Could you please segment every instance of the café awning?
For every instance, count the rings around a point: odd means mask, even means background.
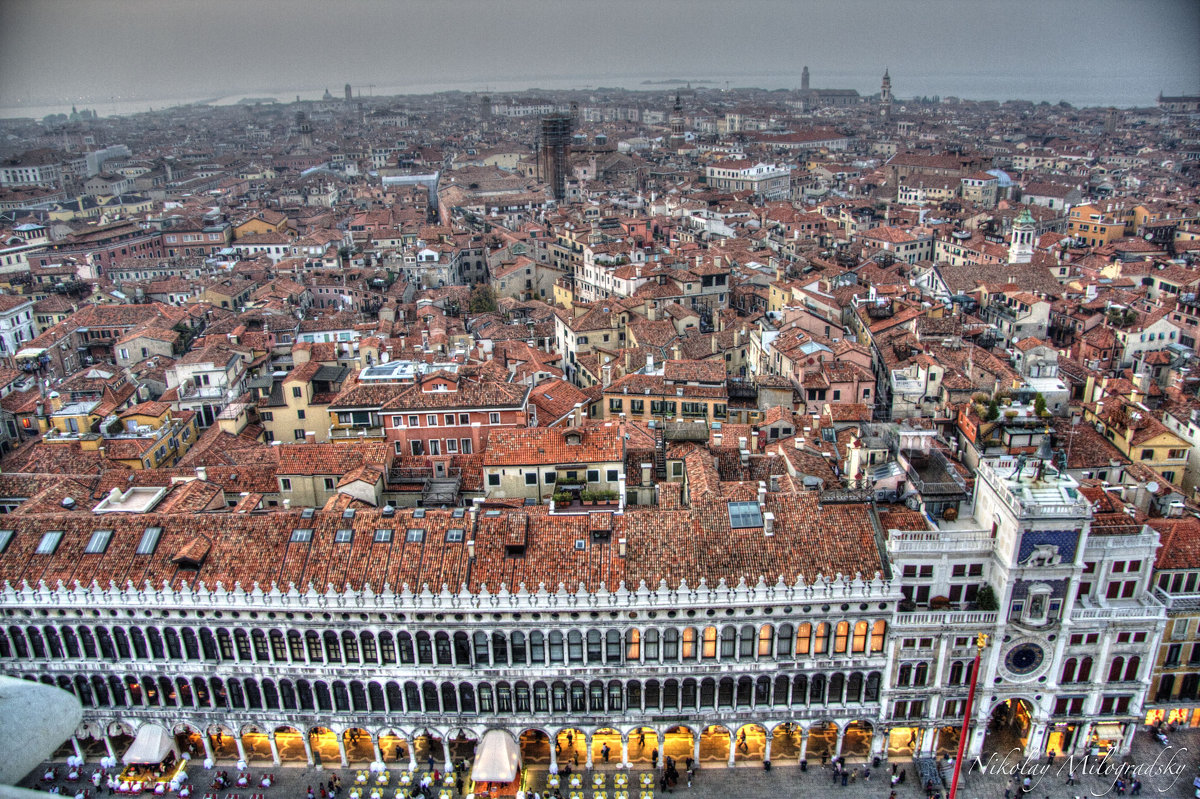
[[[1124,734],[1123,725],[1118,723],[1099,723],[1094,726],[1093,732],[1098,739],[1111,741],[1112,740],[1120,739]]]
[[[143,764],[156,764],[161,762],[171,750],[174,744],[172,737],[164,727],[153,724],[147,724],[139,728],[136,738],[123,757],[123,761],[126,765]]]
[[[486,731],[477,747],[475,759],[471,775],[476,782],[510,782],[515,779],[520,761],[519,746],[511,734],[504,730],[494,729]]]

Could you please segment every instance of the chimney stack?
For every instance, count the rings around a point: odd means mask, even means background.
[[[766,537],[770,537],[774,535],[774,527],[775,517],[773,513],[769,511],[763,514],[764,530],[764,534]]]
[[[202,482],[207,482],[207,468],[204,466],[197,466],[195,469],[196,479]]]

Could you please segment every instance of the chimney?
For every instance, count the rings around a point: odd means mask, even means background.
[[[610,386],[612,381],[611,379],[612,375],[612,367],[610,363],[606,363],[601,367],[602,377],[602,387],[606,388]]]
[[[653,354],[648,353],[646,356],[645,372],[650,373],[654,371],[654,359]]]
[[[757,491],[757,501],[760,506],[764,506],[766,501],[767,487],[765,481],[759,481]]]
[[[316,435],[315,431],[309,431],[305,430],[305,443],[311,444],[315,443]]]
[[[677,342],[672,345],[672,358],[675,360],[681,360],[681,348],[678,342]]]
[[[202,482],[207,482],[207,468],[204,466],[196,466],[195,471],[196,479]]]
[[[764,533],[765,537],[770,537],[774,535],[774,528],[775,516],[772,511],[763,513]]]
[[[721,447],[723,440],[723,433],[719,431],[713,431],[712,437],[713,445],[717,447]]]

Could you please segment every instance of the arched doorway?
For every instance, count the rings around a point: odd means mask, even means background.
[[[689,727],[677,726],[668,729],[661,740],[647,728],[639,728],[638,736],[645,732],[645,746],[641,748],[642,756],[640,761],[634,761],[635,737],[631,734],[630,743],[631,762],[642,762],[649,764],[651,754],[656,745],[660,752],[660,763],[668,756],[674,759],[679,764],[685,763],[687,759],[693,757],[695,736]],[[681,765],[677,765],[677,769],[682,769]]]
[[[241,735],[245,757],[247,763],[273,763],[272,755],[268,737],[263,730],[255,725],[245,725],[242,729]]]
[[[806,758],[810,761],[819,761],[823,764],[836,755],[838,728],[832,721],[828,721],[815,724],[810,727],[806,752]]]
[[[343,734],[343,740],[346,753],[347,763],[363,762],[370,763],[374,761],[374,750],[370,734],[361,728],[353,727],[346,730]]]
[[[754,723],[742,726],[737,732],[735,748],[735,763],[748,762],[761,762],[764,758],[765,751],[766,731],[761,725]]]
[[[1006,700],[994,706],[990,715],[983,746],[984,754],[1011,752],[1015,755],[1024,756],[1029,740],[1029,735],[1033,710],[1032,705],[1027,701],[1019,698]]]
[[[173,733],[180,752],[189,754],[194,759],[202,762],[205,756],[203,745],[203,738],[200,732],[187,723],[181,723],[174,726]]]
[[[309,732],[309,741],[314,754],[314,760],[328,768],[337,768],[341,765],[337,743],[337,737],[330,729],[323,727],[314,727]]]
[[[442,738],[435,732],[427,729],[414,736],[413,744],[416,754],[416,760],[420,768],[433,770],[444,764],[444,753],[442,745]]]
[[[619,732],[612,728],[599,728],[592,736],[590,746],[594,764],[602,765],[619,763],[621,756],[621,737]],[[605,747],[607,747],[608,755],[607,761],[604,756]]]
[[[586,764],[587,739],[583,732],[576,728],[566,728],[558,732],[555,739],[557,762],[561,765],[568,763],[577,768],[582,764]]]
[[[235,737],[231,729],[223,725],[212,725],[206,730],[212,747],[215,760],[236,760],[237,756]]]
[[[408,746],[395,730],[387,730],[381,734],[379,740],[381,752],[384,762],[398,764],[399,767],[406,767],[409,761],[408,752]]]
[[[772,741],[771,762],[781,764],[798,760],[802,741],[803,731],[798,725],[788,722],[784,722],[775,727],[772,734]]]
[[[730,745],[730,733],[726,727],[718,725],[713,725],[704,729],[701,734],[700,755],[700,762],[727,764]]]
[[[961,728],[953,726],[940,727],[937,731],[937,740],[935,746],[935,754],[940,757],[947,756],[952,758],[956,755],[959,740],[961,736]]]
[[[127,723],[121,722],[112,722],[107,726],[106,731],[112,743],[113,749],[119,760],[132,744],[135,737],[132,729]]]
[[[857,720],[849,723],[844,732],[841,753],[842,757],[855,757],[868,758],[871,753],[871,745],[874,731],[871,723],[864,720]]]
[[[289,726],[280,726],[275,729],[274,734],[280,761],[285,762],[306,763],[307,758],[304,746],[302,733],[297,729]]]
[[[473,760],[478,742],[474,733],[461,728],[452,732],[449,742],[450,755],[453,764]]]
[[[896,726],[887,731],[887,752],[889,757],[902,757],[915,755],[921,748],[925,731],[922,727],[910,726]]]
[[[525,764],[550,764],[550,736],[545,732],[538,729],[528,729],[522,731],[518,739],[522,760]]]

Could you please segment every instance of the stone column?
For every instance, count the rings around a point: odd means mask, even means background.
[[[245,750],[241,735],[240,734],[234,737],[236,749],[237,750],[239,761],[248,762],[246,757]]]
[[[349,764],[344,739],[344,733],[337,733],[337,743],[339,754],[341,768],[347,768]]]
[[[375,761],[378,762],[383,762],[383,755],[378,740],[377,736],[372,736],[372,743]]]
[[[885,748],[886,746],[886,737],[884,733],[877,728],[873,728],[873,732],[871,744],[871,754],[874,756],[886,756]]]
[[[453,766],[449,740],[448,735],[443,737],[442,741],[444,760],[445,764],[444,771],[449,772],[453,772]]]
[[[549,750],[550,760],[549,767],[550,773],[557,773],[558,764],[557,761],[557,753],[556,749],[557,745],[557,736],[551,736],[549,743]]]
[[[622,768],[625,763],[629,762],[628,745],[628,733],[621,733],[621,762]]]
[[[737,742],[736,733],[731,730],[729,734],[729,745],[727,765],[728,768],[732,768],[735,766],[736,748]]]
[[[840,757],[842,753],[845,733],[845,727],[840,727],[838,728],[835,757]]]
[[[700,760],[701,735],[699,731],[694,734],[693,758],[697,765],[699,764]]]
[[[590,771],[593,767],[592,734],[583,733],[583,742],[586,748],[586,769]]]
[[[273,765],[277,767],[281,765],[278,747],[274,732],[268,732],[268,740],[271,752]]]
[[[801,738],[798,761],[802,761],[806,759],[808,741],[809,737],[809,729],[801,727]]]
[[[765,737],[764,753],[763,758],[764,762],[770,762],[771,758],[771,752],[773,736],[768,732]]]
[[[112,758],[116,758],[115,751],[110,736],[105,732],[103,739],[106,749],[108,757]],[[211,752],[210,744],[208,742],[208,736],[203,736],[206,744],[206,751]]]
[[[307,765],[311,767],[315,765],[315,761],[309,732],[305,731],[301,736]]]
[[[415,744],[416,742],[415,735],[413,739],[401,739],[405,741],[409,755],[409,770],[415,773],[417,770],[417,762],[415,752]]]
[[[81,763],[84,759],[84,752],[80,743],[76,736],[72,735],[71,742],[76,755],[80,759]]]

